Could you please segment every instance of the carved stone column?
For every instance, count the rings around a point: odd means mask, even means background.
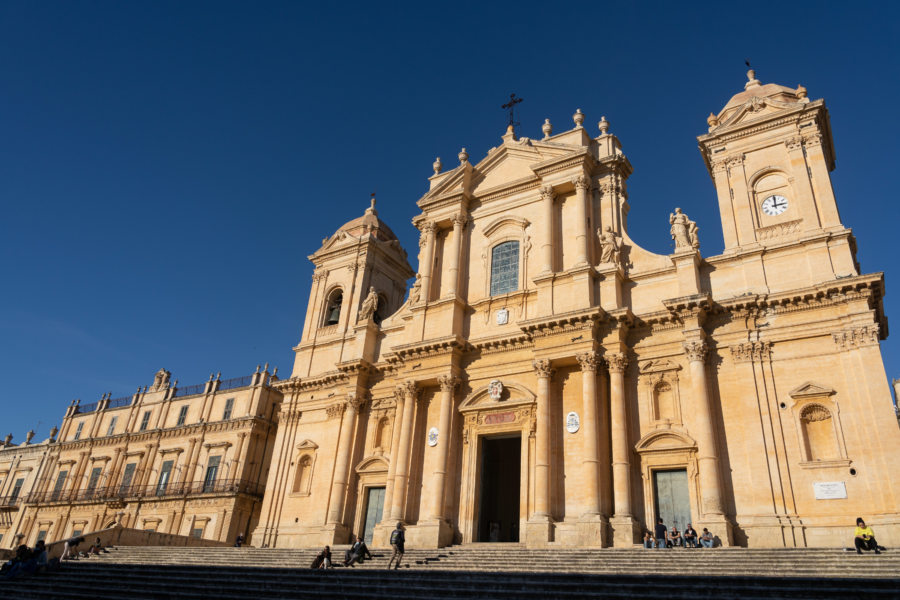
[[[540,192],[543,206],[543,238],[541,246],[541,256],[542,262],[541,273],[549,273],[553,272],[553,236],[554,231],[553,224],[554,202],[555,195],[552,186],[546,185],[541,188]]]
[[[341,525],[342,512],[347,488],[349,463],[353,444],[353,432],[355,428],[356,418],[362,400],[354,393],[350,393],[347,401],[343,406],[343,414],[337,452],[337,456],[332,487],[331,499],[328,511],[327,521],[328,525]]]
[[[395,476],[398,457],[400,437],[400,431],[405,402],[405,392],[404,394],[399,386],[394,394],[395,398],[395,404],[394,415],[391,427],[391,437],[390,460],[388,469],[382,517],[382,523],[388,525],[392,517],[392,502]]]
[[[237,472],[238,465],[243,459],[242,454],[245,444],[247,433],[243,432],[238,434],[238,444],[234,454],[233,454],[228,473],[228,480],[234,480]]]
[[[438,378],[441,389],[441,399],[437,447],[436,468],[433,474],[433,493],[431,511],[431,518],[437,520],[444,520],[444,501],[450,442],[451,442],[450,425],[453,403],[454,390],[459,385],[459,379],[451,375],[446,375]]]
[[[449,257],[448,284],[449,284],[448,295],[452,297],[457,295],[459,284],[459,267],[463,233],[467,219],[464,214],[460,213],[453,217],[453,242]]]
[[[590,242],[591,238],[589,213],[588,192],[590,185],[589,179],[583,174],[577,177],[573,182],[576,190],[576,216],[579,220],[583,220],[583,225],[577,229],[576,240],[576,265],[584,265],[588,264],[590,255]]]
[[[701,512],[705,514],[723,515],[722,490],[715,439],[715,430],[707,385],[705,363],[708,351],[707,343],[702,340],[684,341],[684,350],[689,360],[695,413],[696,417],[694,421],[697,436],[701,503]]]
[[[427,303],[431,298],[431,292],[432,272],[434,259],[435,241],[437,231],[434,222],[426,222],[422,224],[421,231],[420,246],[424,246],[422,258],[422,262],[419,266],[422,282],[422,295],[421,300]]]
[[[634,542],[636,528],[631,505],[631,473],[630,460],[631,450],[628,437],[628,423],[624,379],[624,375],[628,360],[625,353],[607,353],[606,357],[610,376],[610,419],[612,455],[614,513],[612,521],[614,533],[614,545],[618,547],[630,547]]]
[[[533,361],[533,366],[538,377],[536,418],[537,422],[535,446],[535,484],[534,517],[549,520],[550,516],[550,413],[550,381],[554,373],[549,360],[543,359]]]
[[[601,514],[599,492],[599,427],[598,418],[596,386],[597,382],[597,370],[600,358],[597,352],[586,352],[575,356],[582,369],[583,397],[583,416],[581,428],[583,439],[582,443],[583,453],[584,479],[584,487],[587,498],[584,516],[596,516]]]
[[[418,390],[414,381],[408,381],[398,386],[405,397],[403,413],[395,472],[391,511],[391,521],[404,521],[405,515],[408,477],[409,457],[413,425],[413,421]]]

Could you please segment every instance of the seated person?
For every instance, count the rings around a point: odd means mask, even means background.
[[[685,548],[689,547],[693,548],[697,548],[697,532],[693,528],[691,523],[688,523],[686,528],[683,533],[683,544]]]
[[[644,548],[653,548],[655,540],[654,540],[652,535],[649,530],[645,530],[643,538],[643,544]]]
[[[703,528],[703,532],[700,537],[700,543],[702,547],[707,548],[713,548],[714,540],[713,535],[709,532],[707,528]]]
[[[48,554],[44,540],[39,540],[36,545],[33,553],[35,558],[37,570],[42,571],[48,569]]]
[[[357,562],[362,563],[365,558],[372,559],[372,556],[367,547],[362,537],[356,536],[356,541],[352,547],[346,552],[344,566],[352,566]]]
[[[317,555],[311,565],[311,569],[327,569],[332,567],[331,562],[331,555],[330,546],[325,546],[323,550]]]
[[[875,554],[881,554],[875,539],[873,530],[867,526],[862,518],[858,518],[856,522],[855,537],[854,541],[857,553],[862,555],[862,550],[874,550]]]
[[[683,541],[682,534],[678,531],[676,526],[673,525],[669,534],[669,543],[670,547],[678,547],[682,546]]]

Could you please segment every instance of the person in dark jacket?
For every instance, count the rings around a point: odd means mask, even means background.
[[[367,547],[362,537],[356,536],[356,541],[346,553],[345,556],[344,566],[352,566],[357,562],[362,563],[365,558],[372,559],[372,556]]]
[[[390,539],[390,543],[393,549],[393,553],[387,568],[390,569],[396,557],[397,562],[394,567],[395,570],[399,568],[405,548],[405,540],[404,527],[402,522],[398,522],[396,528],[392,533]]]
[[[323,550],[316,556],[311,565],[311,569],[327,569],[332,567],[331,562],[331,553],[330,546],[325,546]]]

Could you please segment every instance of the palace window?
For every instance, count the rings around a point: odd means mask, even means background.
[[[820,404],[809,404],[801,410],[800,419],[804,439],[806,456],[808,461],[817,461],[839,459],[840,455],[836,440],[834,425],[831,412],[825,407]]]
[[[40,541],[45,540],[48,532],[47,530],[40,530],[37,535],[36,542]]]
[[[176,426],[184,426],[186,418],[189,406],[185,405],[180,408]]]
[[[88,491],[93,491],[97,487],[102,471],[102,467],[94,467],[91,471],[87,487]]]
[[[337,288],[331,292],[326,303],[323,326],[335,325],[339,323],[343,298],[343,293],[341,289]]]
[[[79,440],[81,436],[84,426],[85,421],[80,421],[82,422],[79,422],[74,436],[74,440]]]
[[[204,529],[202,528],[194,528],[191,532],[191,537],[193,537],[197,539],[202,539]]]
[[[119,417],[115,416],[110,421],[106,435],[111,437],[114,433],[118,418]]]
[[[137,463],[130,463],[125,466],[120,487],[120,494],[126,493],[132,482]]]
[[[54,500],[58,500],[63,488],[68,474],[67,470],[58,472],[57,479],[55,483],[53,493],[51,499]]]
[[[378,422],[375,435],[374,444],[374,449],[384,449],[385,445],[388,441],[390,433],[389,428],[389,422],[387,417],[382,417]]]
[[[508,241],[497,245],[491,251],[491,267],[490,296],[498,295],[518,290],[519,250],[519,241]]]
[[[9,499],[9,503],[14,503],[18,497],[20,493],[24,483],[24,478],[20,478],[15,481],[15,483]]]
[[[151,415],[151,411],[145,411],[142,416],[142,419],[140,425],[139,431],[143,432],[148,428],[149,422]]]
[[[174,461],[170,460],[166,460],[162,465],[156,491],[157,495],[162,495],[165,493],[170,476]]]
[[[75,538],[81,536],[83,530],[79,529],[73,529],[71,538],[72,537]]]
[[[209,492],[214,490],[218,470],[221,459],[221,456],[214,456],[209,458],[203,486],[203,492]]]
[[[232,416],[233,409],[234,403],[234,398],[228,398],[226,401],[225,407],[223,415],[223,420],[229,420]]]

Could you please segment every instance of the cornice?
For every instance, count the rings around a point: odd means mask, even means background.
[[[471,349],[478,352],[482,355],[486,355],[512,351],[516,350],[533,348],[533,342],[529,335],[523,333],[518,335],[510,335],[508,334],[475,340],[470,340]]]
[[[520,329],[528,336],[533,338],[584,330],[589,327],[593,327],[600,322],[608,319],[609,315],[600,307],[593,307],[588,309],[582,309],[565,313],[523,321],[519,323]]]
[[[274,387],[281,392],[296,391],[302,392],[323,389],[346,383],[349,379],[348,373],[339,370],[335,370],[309,378],[294,377],[277,382]]]
[[[465,340],[455,335],[418,342],[394,347],[392,351],[398,359],[405,361],[407,360],[458,352],[465,351],[468,345]]]

